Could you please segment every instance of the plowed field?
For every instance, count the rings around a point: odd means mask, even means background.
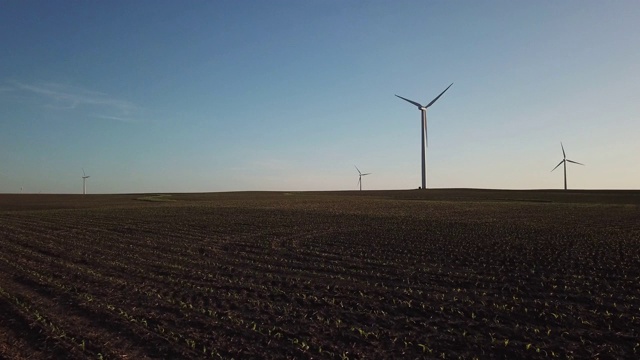
[[[640,358],[640,192],[499,192],[466,190],[394,192],[177,194],[159,197],[136,195],[0,195],[0,359],[34,359],[257,358],[326,359],[405,358],[559,358]]]

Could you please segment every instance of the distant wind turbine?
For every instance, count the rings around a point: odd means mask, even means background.
[[[362,180],[361,180],[363,176],[369,175],[372,173],[361,173],[361,171],[354,165],[357,170],[359,174],[359,181],[358,179],[359,190],[362,191]]]
[[[561,165],[564,164],[564,190],[567,190],[567,176],[566,163],[568,162],[576,164],[585,166],[584,164],[570,160],[566,158],[566,154],[562,143],[561,141],[561,146],[563,154],[563,159],[557,166],[552,169],[552,172]]]
[[[425,107],[419,103],[405,98],[398,95],[394,95],[418,107],[421,112],[421,119],[422,127],[421,136],[422,148],[421,152],[422,162],[422,189],[426,189],[426,146],[428,146],[427,129],[427,121],[426,110],[436,102],[453,84],[453,82],[441,93],[429,103]]]
[[[86,194],[86,179],[87,179],[91,176],[87,176],[83,168],[82,167],[83,175],[82,177],[83,181],[83,195]]]

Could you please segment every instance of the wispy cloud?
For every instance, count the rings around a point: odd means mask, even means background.
[[[85,111],[90,112],[90,116],[97,118],[120,121],[130,122],[135,121],[142,111],[140,107],[128,101],[119,99],[104,93],[59,83],[32,83],[12,82],[13,88],[6,88],[6,91],[18,90],[24,92],[29,93],[35,96],[42,102],[42,106],[53,109],[62,110]],[[0,87],[0,91],[3,91],[4,87]]]
[[[96,115],[92,115],[92,117],[101,119],[118,121],[123,122],[135,122],[136,120],[132,118],[128,117],[124,117],[112,116],[103,115],[95,114]]]

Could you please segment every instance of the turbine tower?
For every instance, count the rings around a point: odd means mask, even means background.
[[[425,107],[419,103],[405,98],[398,95],[394,95],[418,107],[421,112],[421,122],[422,126],[421,137],[422,147],[421,151],[422,163],[422,189],[426,189],[426,147],[428,146],[427,129],[427,121],[426,110],[436,102],[453,84],[452,83],[441,93],[429,103]]]
[[[564,190],[567,190],[567,169],[566,171],[567,165],[566,167],[567,162],[585,166],[584,164],[567,159],[565,151],[561,141],[561,146],[563,154],[563,159],[557,166],[552,169],[552,172],[562,164],[564,164]]]
[[[87,176],[83,168],[82,167],[83,175],[82,177],[83,181],[83,195],[87,194],[86,193],[86,179],[90,177],[91,176]]]
[[[359,181],[358,179],[359,190],[362,191],[362,182],[361,180],[363,176],[369,175],[372,173],[361,173],[361,171],[354,165],[357,170],[359,174]]]

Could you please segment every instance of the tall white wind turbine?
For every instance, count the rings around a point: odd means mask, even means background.
[[[566,167],[567,169],[566,163],[568,162],[576,164],[585,166],[584,164],[574,161],[567,159],[566,156],[565,150],[564,150],[562,142],[561,141],[561,146],[563,154],[563,159],[557,166],[552,169],[552,172],[562,164],[564,164],[564,190],[567,190],[567,172]]]
[[[427,121],[426,110],[436,102],[453,84],[452,83],[441,93],[429,103],[425,107],[419,103],[405,98],[398,95],[394,95],[418,107],[421,112],[421,120],[422,126],[421,137],[422,147],[421,151],[422,163],[422,189],[426,189],[426,152],[426,147],[428,146],[427,129]]]
[[[83,195],[86,194],[86,179],[87,179],[91,176],[87,176],[83,168],[82,167],[83,175],[82,177],[83,181]]]
[[[358,179],[359,190],[362,191],[362,177],[368,175],[372,174],[370,173],[361,173],[361,171],[354,165],[357,170],[359,174],[359,181]]]

